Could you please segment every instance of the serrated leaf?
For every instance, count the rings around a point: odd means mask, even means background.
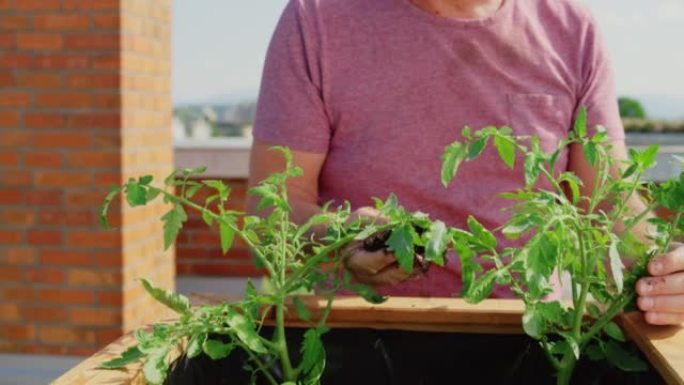
[[[576,116],[574,126],[574,130],[579,138],[585,138],[587,135],[587,110],[585,106],[580,106],[580,107]]]
[[[304,321],[309,322],[311,321],[311,314],[309,310],[304,304],[298,296],[295,296],[293,299],[294,306],[299,318]]]
[[[493,290],[496,279],[499,272],[494,269],[492,269],[483,274],[478,278],[477,278],[470,284],[464,297],[468,303],[478,303],[490,296]]]
[[[168,369],[168,365],[166,361],[166,357],[170,348],[167,346],[154,350],[147,356],[143,365],[143,374],[148,383],[155,385],[161,385],[165,380]]]
[[[524,330],[527,335],[535,339],[541,339],[545,332],[545,321],[541,312],[537,310],[534,306],[528,306],[525,310],[522,320]]]
[[[625,342],[626,340],[624,335],[622,331],[619,326],[615,323],[611,321],[605,325],[603,331],[610,337],[616,340],[621,342]]]
[[[245,344],[248,348],[257,353],[267,353],[267,350],[256,332],[254,323],[249,319],[243,315],[236,312],[234,309],[230,308],[226,317],[226,321],[229,325],[236,333],[240,341]]]
[[[189,299],[183,295],[169,291],[153,286],[148,280],[143,278],[141,281],[144,288],[148,293],[152,297],[159,302],[174,311],[180,314],[185,314],[190,312],[191,310]]]
[[[638,169],[639,165],[635,163],[633,164],[632,164],[623,172],[622,177],[624,179],[626,179],[633,175]]]
[[[205,208],[201,213],[202,218],[206,225],[211,227],[213,224],[213,217],[211,212]]]
[[[494,138],[494,144],[501,159],[511,170],[515,167],[515,161],[516,157],[515,152],[515,146],[512,142],[512,138],[508,136],[496,135]]]
[[[581,197],[580,187],[582,183],[581,179],[574,174],[570,172],[564,172],[559,178],[559,182],[565,182],[570,189],[571,195],[571,201],[576,205]]]
[[[611,234],[612,241],[609,247],[609,253],[611,273],[617,289],[620,294],[623,290],[624,282],[624,275],[623,271],[624,267],[622,260],[618,251],[618,245],[619,239],[615,236]]]
[[[655,144],[646,148],[641,154],[641,160],[643,168],[646,169],[652,168],[656,164],[656,160],[657,154],[659,150],[659,145]]]
[[[187,216],[182,206],[176,205],[160,218],[165,223],[163,224],[164,236],[164,249],[167,250],[175,241],[184,223],[187,219]]]
[[[131,363],[138,361],[138,360],[145,355],[139,350],[138,345],[130,347],[126,350],[118,357],[103,363],[98,366],[98,369],[115,369],[122,368]]]
[[[598,155],[598,151],[597,146],[594,142],[586,142],[583,147],[583,152],[586,159],[590,165],[594,166],[596,163]]]
[[[527,154],[525,158],[524,165],[524,172],[525,182],[527,186],[531,186],[535,183],[539,176],[541,172],[539,159],[536,155],[532,154]]]
[[[192,184],[186,189],[185,196],[188,199],[193,197],[203,186],[204,185],[198,184]]]
[[[623,371],[634,372],[647,370],[647,365],[640,359],[634,355],[626,351],[617,343],[613,341],[607,341],[604,345],[604,351],[608,361]]]
[[[144,185],[149,185],[153,180],[153,176],[149,175],[147,175],[139,177],[138,182],[139,184]]]
[[[437,220],[432,223],[427,233],[427,244],[425,250],[425,256],[426,260],[434,263],[439,266],[443,266],[445,262],[444,257],[449,239],[446,226],[442,221]]]
[[[225,342],[210,339],[206,339],[202,345],[202,349],[207,356],[214,360],[219,360],[229,356],[234,348],[234,344],[230,343],[223,343]]]
[[[200,333],[192,336],[189,341],[187,346],[186,353],[189,358],[193,358],[199,355],[203,351],[203,347],[205,342],[207,338],[207,333]]]
[[[414,249],[413,236],[415,232],[410,224],[403,224],[393,229],[387,242],[388,249],[393,252],[400,266],[407,272],[412,272],[414,264]]]
[[[232,223],[225,223],[229,220],[224,217],[224,220],[219,223],[219,228],[220,240],[222,251],[224,255],[229,251],[232,246],[234,239],[235,235],[235,231]]]
[[[441,177],[441,182],[446,188],[457,174],[459,166],[462,162],[467,154],[466,148],[460,142],[455,142],[446,147],[441,157],[442,162]]]
[[[302,359],[299,368],[303,373],[307,373],[314,369],[317,363],[325,359],[325,352],[320,333],[317,329],[310,329],[305,332],[301,348]]]
[[[471,215],[467,220],[467,224],[470,231],[477,239],[481,244],[489,249],[495,249],[497,245],[496,237]]]
[[[146,196],[147,196],[145,187],[142,186],[136,181],[131,180],[126,186],[125,191],[126,198],[128,203],[131,207],[141,206],[146,204]]]
[[[472,160],[480,156],[485,149],[488,142],[489,138],[488,136],[484,136],[471,143],[468,148],[467,160]]]

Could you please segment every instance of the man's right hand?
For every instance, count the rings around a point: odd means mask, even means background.
[[[398,264],[395,256],[384,247],[374,251],[368,251],[364,244],[364,240],[350,242],[342,252],[343,260],[347,269],[351,272],[357,281],[361,283],[373,286],[378,286],[395,285],[401,282],[414,277],[421,273],[417,268],[414,272],[407,272],[402,268]],[[361,220],[381,224],[386,221],[377,209],[370,207],[362,207],[352,213],[349,221]]]

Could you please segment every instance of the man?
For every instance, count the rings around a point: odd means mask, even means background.
[[[292,0],[285,10],[269,47],[255,125],[251,169],[251,184],[282,168],[280,155],[266,150],[274,144],[292,148],[295,162],[304,170],[304,176],[290,182],[289,191],[295,220],[302,221],[320,210],[321,202],[350,200],[357,217],[376,217],[370,198],[396,193],[402,205],[411,210],[421,210],[454,226],[464,227],[467,216],[473,214],[490,229],[505,223],[506,202],[496,195],[523,185],[522,170],[508,171],[492,151],[460,170],[458,183],[446,190],[439,182],[440,156],[444,146],[455,139],[461,126],[511,125],[516,135],[539,135],[543,149],[550,151],[567,135],[579,106],[589,109],[589,125],[604,124],[614,145],[614,157],[625,158],[624,134],[618,113],[612,71],[594,20],[585,10],[569,0]],[[379,287],[385,295],[452,296],[460,291],[459,269],[453,258],[446,268],[435,268],[416,279],[398,267],[392,255],[364,252],[357,244],[348,247],[348,266],[359,281]],[[649,267],[653,276],[638,283],[639,303],[649,323],[672,324],[684,322],[684,250],[683,246],[655,259]],[[572,170],[584,181],[584,194],[592,190],[593,171],[577,147],[560,155],[557,168]],[[635,196],[629,203],[636,212],[643,205]]]

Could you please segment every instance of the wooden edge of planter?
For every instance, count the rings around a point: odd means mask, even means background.
[[[642,352],[661,375],[668,385],[679,385],[684,384],[684,332],[681,326],[655,326],[646,323],[642,313],[636,312],[623,315],[620,320],[625,332],[630,339],[635,342]]]
[[[359,328],[394,329],[418,331],[483,333],[512,334],[522,333],[521,318],[525,308],[520,300],[507,300],[491,299],[475,305],[466,303],[463,299],[394,297],[379,305],[370,304],[357,297],[337,297],[326,324],[334,328]],[[623,316],[621,320],[627,335],[636,343],[669,385],[684,385],[684,333],[680,327],[658,327],[645,324],[640,313]],[[98,365],[117,356],[135,343],[134,337],[129,333],[81,363],[56,380],[52,385],[85,385],[144,384],[139,365],[132,365],[123,370],[96,370]],[[193,305],[202,305],[232,302],[239,298],[210,294],[196,294],[191,297]],[[301,296],[301,300],[310,309],[314,320],[326,306],[326,300],[313,296]],[[287,317],[288,326],[297,327],[307,327],[292,311]],[[272,316],[266,322],[272,323]]]

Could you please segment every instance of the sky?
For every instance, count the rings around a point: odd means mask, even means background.
[[[176,103],[200,103],[214,101],[230,102],[253,99],[257,93],[267,46],[286,0],[174,0],[173,75],[173,96]],[[636,97],[643,101],[650,116],[670,118],[684,118],[684,0],[574,0],[587,4],[598,21],[614,66],[618,94]]]

